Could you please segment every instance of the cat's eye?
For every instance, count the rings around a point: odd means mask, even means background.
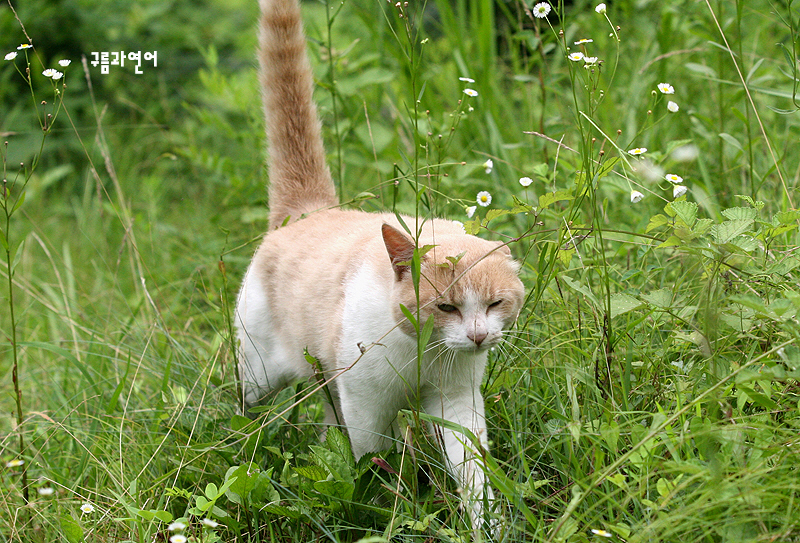
[[[488,307],[491,308],[498,307],[503,301],[501,298],[500,300],[496,300],[496,301],[489,304]]]
[[[450,304],[438,304],[437,306],[439,310],[440,310],[447,313],[452,313],[458,310],[457,309],[456,307]]]

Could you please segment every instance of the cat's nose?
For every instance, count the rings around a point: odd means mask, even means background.
[[[479,329],[475,328],[467,332],[467,337],[477,345],[475,346],[480,346],[482,342],[486,339],[487,335],[488,335],[486,330]]]

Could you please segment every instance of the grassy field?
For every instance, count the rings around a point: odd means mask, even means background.
[[[419,413],[401,413],[410,430],[406,446],[353,463],[346,438],[333,429],[319,442],[324,398],[306,382],[283,392],[255,423],[237,414],[236,364],[231,315],[238,284],[266,224],[264,138],[254,60],[256,1],[95,2],[32,0],[24,6],[0,6],[1,54],[17,52],[0,62],[0,126],[4,177],[0,203],[0,542],[296,541],[800,541],[800,301],[798,244],[800,145],[798,6],[790,0],[614,0],[604,7],[578,0],[567,6],[474,0],[395,3],[357,0],[303,5],[331,168],[346,206],[450,217],[480,236],[510,241],[528,294],[521,316],[502,347],[491,353],[484,389],[493,459],[486,468],[500,501],[498,529],[470,532]],[[158,51],[158,64],[111,66],[107,76],[79,56],[118,50]],[[40,74],[48,67],[65,74],[56,80]]]

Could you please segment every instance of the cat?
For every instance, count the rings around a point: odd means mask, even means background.
[[[304,358],[305,351],[320,361],[335,404],[327,410],[326,423],[345,426],[355,457],[391,447],[399,409],[421,407],[428,414],[470,430],[481,441],[479,448],[459,432],[431,424],[431,430],[443,450],[448,470],[462,490],[463,501],[473,526],[482,522],[484,499],[494,499],[482,465],[487,446],[486,421],[480,388],[489,349],[501,341],[504,329],[516,321],[525,294],[518,276],[519,267],[506,245],[465,234],[462,224],[442,219],[424,220],[418,239],[419,246],[432,246],[421,258],[417,298],[410,261],[417,245],[396,215],[341,209],[326,162],[320,124],[312,96],[313,84],[298,0],[260,0],[259,65],[267,132],[269,176],[269,228],[245,275],[237,301],[235,319],[240,347],[239,369],[245,409],[262,403],[283,386],[314,376],[314,367]],[[433,330],[421,360],[417,360],[418,331],[402,312],[401,304],[423,324],[433,318]],[[402,221],[414,229],[415,218],[403,216]]]

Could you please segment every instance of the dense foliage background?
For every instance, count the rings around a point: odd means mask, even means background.
[[[345,437],[332,429],[323,445],[317,436],[324,398],[305,383],[283,393],[256,423],[238,416],[231,312],[239,280],[266,225],[264,139],[254,59],[257,3],[249,0],[155,1],[30,0],[0,6],[0,52],[18,55],[0,62],[0,127],[3,158],[0,347],[0,541],[161,541],[182,536],[201,541],[461,541],[490,538],[506,541],[789,541],[800,538],[800,387],[797,185],[800,179],[797,6],[790,1],[703,0],[614,0],[603,9],[579,0],[551,9],[521,1],[305,2],[304,9],[331,167],[346,205],[457,218],[478,235],[510,241],[529,295],[516,327],[490,358],[485,390],[494,461],[486,466],[500,499],[498,529],[470,532],[418,413],[404,413],[415,445],[353,463]],[[158,51],[158,64],[111,66],[109,75],[80,60],[95,51]],[[57,81],[41,75],[46,67],[64,71]],[[488,207],[475,201],[484,190],[492,196]]]

